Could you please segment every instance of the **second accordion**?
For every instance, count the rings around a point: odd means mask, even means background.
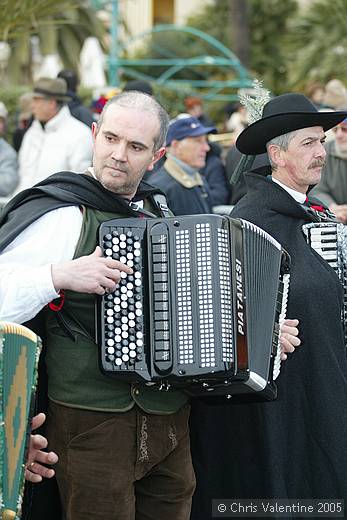
[[[255,394],[271,400],[276,396],[275,380],[280,368],[279,326],[285,317],[288,292],[290,259],[278,242],[258,227],[246,221],[218,215],[195,215],[154,219],[117,219],[105,222],[99,227],[99,243],[105,256],[121,261],[134,269],[132,275],[122,274],[121,281],[115,291],[99,298],[97,309],[97,322],[100,363],[103,372],[130,382],[142,382],[149,385],[158,385],[161,389],[180,388],[193,396]]]
[[[307,242],[317,253],[321,255],[335,271],[339,279],[343,289],[343,307],[341,313],[341,319],[344,331],[344,336],[345,346],[347,350],[347,226],[342,223],[333,221],[329,222],[316,222],[303,225],[303,231],[306,238]]]

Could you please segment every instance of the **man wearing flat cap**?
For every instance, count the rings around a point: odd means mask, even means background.
[[[334,218],[322,205],[307,198],[309,187],[319,182],[326,154],[324,147],[325,131],[340,123],[347,115],[343,112],[319,112],[304,95],[291,93],[272,98],[264,107],[262,117],[244,130],[237,139],[236,145],[243,154],[258,155],[267,151],[271,165],[266,173],[246,173],[247,193],[236,205],[230,216],[247,220],[262,228],[276,239],[291,255],[291,266],[287,318],[298,318],[301,346],[290,355],[277,380],[278,398],[274,402],[245,404],[229,403],[214,407],[195,402],[191,426],[193,458],[198,479],[192,518],[201,520],[210,517],[212,498],[335,499],[340,502],[347,499],[347,365],[341,316],[343,295],[341,285],[335,272],[321,256],[316,253],[306,241],[302,227],[306,223],[330,220]],[[259,256],[259,260],[266,267],[266,260]]]
[[[198,171],[205,166],[207,153],[210,147],[207,141],[207,135],[212,132],[216,132],[215,127],[204,127],[196,117],[179,117],[171,122],[167,135],[166,144],[168,148],[167,159],[160,170],[150,176],[149,183],[160,188],[166,193],[170,209],[177,215],[212,213],[212,200],[208,185],[204,178]]]
[[[30,187],[54,173],[65,170],[80,173],[86,171],[91,164],[92,154],[92,137],[91,130],[72,116],[66,104],[69,99],[66,82],[61,78],[41,78],[35,83],[32,95],[32,111],[35,119],[25,134],[19,153],[19,166],[20,184],[17,191]]]

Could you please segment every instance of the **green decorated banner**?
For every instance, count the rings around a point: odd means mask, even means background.
[[[6,322],[0,322],[0,358],[1,412],[0,451],[0,494],[2,520],[14,520],[20,511],[24,482],[24,474],[27,443],[30,435],[30,424],[32,405],[32,399],[36,386],[38,361],[41,345],[39,338],[30,330],[22,325]]]

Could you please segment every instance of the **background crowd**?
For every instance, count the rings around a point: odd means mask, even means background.
[[[92,154],[92,123],[96,122],[105,104],[112,95],[119,93],[121,89],[111,89],[95,98],[89,106],[85,106],[78,95],[78,76],[73,70],[61,70],[56,78],[40,78],[35,82],[33,90],[20,96],[16,112],[10,115],[5,105],[0,99],[0,202],[1,206],[22,189],[28,188],[57,171],[85,172],[90,165]],[[248,124],[246,108],[239,103],[230,103],[225,106],[225,117],[223,121],[213,122],[204,109],[203,99],[195,95],[185,97],[184,101],[185,111],[172,118],[168,135],[166,156],[157,164],[154,172],[147,172],[145,180],[166,192],[171,207],[176,214],[226,212],[245,194],[245,188],[243,176],[232,186],[229,181],[241,157],[235,145],[236,138]],[[347,119],[327,133],[327,158],[320,184],[312,192],[325,203],[343,224],[347,222]],[[307,86],[306,94],[320,111],[342,110],[347,108],[347,87],[338,79],[333,79],[325,84],[313,83]],[[133,80],[124,85],[123,90],[136,90],[153,96],[152,87],[147,81]],[[9,131],[8,123],[10,118],[16,122],[15,130]],[[262,156],[261,160],[265,165],[268,159]]]

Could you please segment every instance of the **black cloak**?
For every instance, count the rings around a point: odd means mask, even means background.
[[[55,209],[68,206],[85,206],[102,211],[119,213],[130,217],[139,216],[129,205],[129,201],[111,192],[102,186],[99,181],[88,174],[78,174],[66,171],[53,174],[34,186],[19,193],[9,201],[0,213],[0,252],[22,231],[41,216]],[[133,201],[144,199],[156,193],[164,193],[159,189],[151,186],[145,182],[141,182]]]

